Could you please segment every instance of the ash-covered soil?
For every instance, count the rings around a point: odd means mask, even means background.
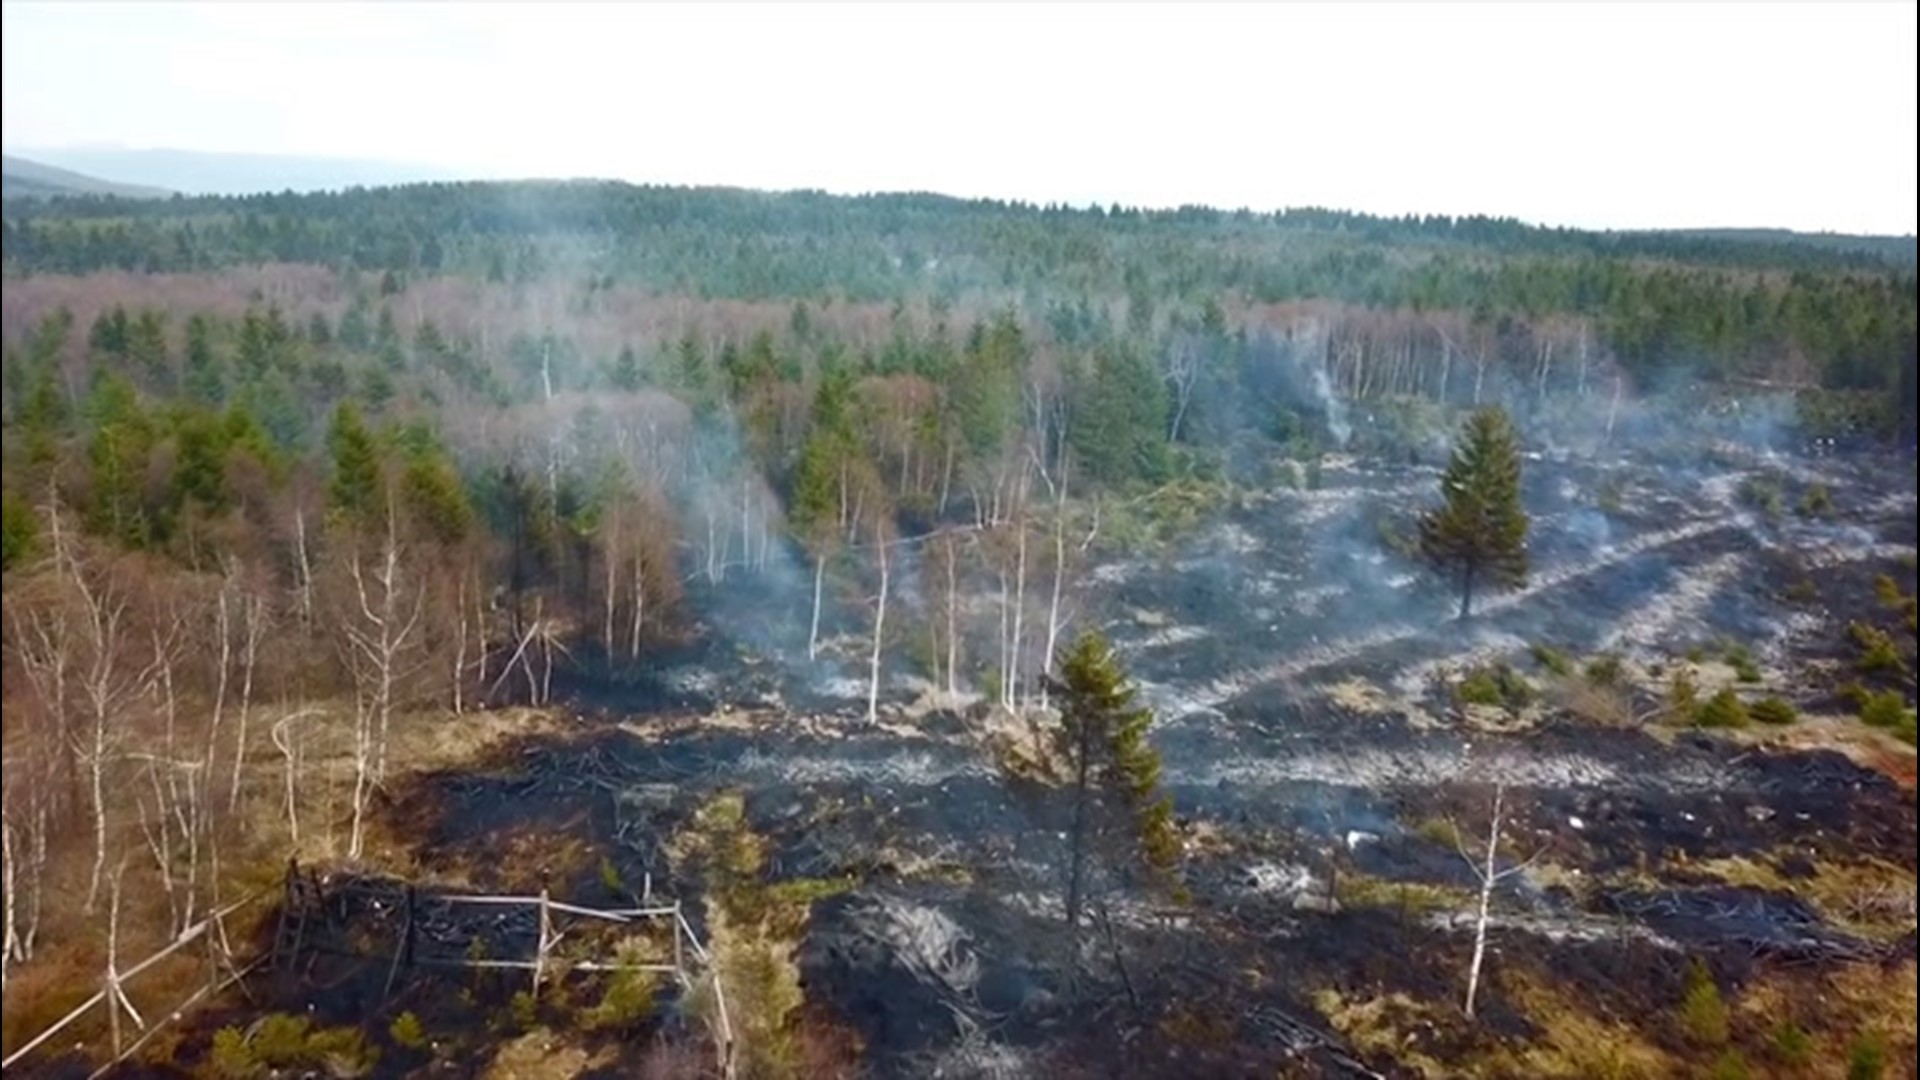
[[[1896,744],[1832,711],[1849,656],[1845,625],[1875,608],[1877,574],[1914,593],[1915,483],[1911,461],[1769,459],[1726,449],[1693,461],[1530,459],[1527,474],[1534,572],[1526,589],[1485,598],[1472,622],[1452,621],[1454,598],[1394,551],[1389,536],[1435,487],[1431,470],[1349,463],[1326,468],[1320,490],[1271,492],[1223,514],[1164,557],[1101,560],[1082,569],[1075,618],[1109,633],[1159,716],[1153,735],[1187,846],[1184,903],[1116,879],[1101,882],[1101,918],[1076,957],[1061,928],[1066,805],[1059,792],[1008,776],[987,749],[989,733],[1020,729],[983,708],[931,708],[904,676],[889,683],[881,725],[863,723],[864,668],[851,657],[806,668],[760,643],[713,632],[618,686],[580,686],[575,733],[516,746],[490,770],[432,777],[388,809],[416,838],[423,871],[457,873],[478,887],[525,888],[538,869],[498,855],[529,834],[584,844],[562,891],[589,901],[608,888],[602,858],[625,883],[696,900],[705,884],[673,858],[673,839],[714,793],[740,791],[775,880],[832,879],[851,886],[817,902],[795,953],[810,1007],[857,1032],[874,1076],[1590,1075],[1584,1054],[1615,1037],[1627,1076],[1715,1061],[1677,1023],[1688,960],[1704,959],[1735,1008],[1731,1043],[1759,1064],[1772,1020],[1743,1013],[1742,1000],[1839,1000],[1868,973],[1913,996],[1914,793],[1876,765]],[[1720,734],[1661,724],[1659,672],[1732,641],[1748,650],[1761,675],[1740,693],[1784,696],[1810,714],[1790,728]],[[1490,918],[1492,947],[1477,1020],[1459,1016],[1478,888],[1458,849],[1485,831],[1492,783],[1504,782],[1510,821],[1501,866],[1529,865],[1501,881]],[[1605,725],[1560,703],[1535,647],[1548,644],[1579,663],[1609,652],[1623,658],[1626,723]],[[1466,665],[1510,662],[1542,688],[1537,703],[1492,717],[1452,702],[1446,684]],[[1844,1015],[1807,1006],[1798,1012],[1821,1048],[1847,1046]],[[1771,476],[1787,493],[1780,513],[1753,502],[1751,479]],[[1794,501],[1817,483],[1832,508],[1803,518]]]

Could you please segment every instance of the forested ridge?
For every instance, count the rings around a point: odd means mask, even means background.
[[[406,711],[548,701],[557,669],[623,678],[717,612],[710,599],[777,579],[813,604],[753,613],[753,624],[796,666],[825,658],[836,632],[872,633],[862,677],[908,667],[942,686],[1023,699],[1058,642],[1064,588],[1088,545],[1146,545],[1238,488],[1312,483],[1324,452],[1433,457],[1457,409],[1500,403],[1535,443],[1591,443],[1683,427],[1798,437],[1912,438],[1915,354],[1914,262],[1877,250],[1684,234],[1593,234],[1486,219],[1374,218],[1349,213],[1084,210],[904,195],[857,198],[573,183],[430,185],[335,194],[127,201],[84,197],[4,206],[4,490],[8,883],[37,898],[8,905],[8,962],[32,960],[40,923],[79,918],[36,897],[80,894],[97,910],[115,859],[148,859],[158,926],[185,927],[214,871],[199,864],[202,838],[268,828],[275,811],[245,812],[249,717],[297,699],[343,701],[345,849],[360,853],[363,814],[385,771],[389,723]],[[999,624],[959,604],[967,580],[998,582]]]

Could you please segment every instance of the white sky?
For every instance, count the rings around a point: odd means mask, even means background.
[[[1380,212],[1486,213],[1592,227],[1743,225],[1911,233],[1916,228],[1916,4],[1520,3],[1445,5],[854,4],[837,6],[443,3],[62,3],[4,2],[4,142],[9,148],[87,144],[361,157],[450,166],[482,176],[593,175],[643,181],[859,191],[912,189],[1046,201],[1270,207],[1313,204]]]

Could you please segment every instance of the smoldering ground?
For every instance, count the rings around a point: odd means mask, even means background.
[[[704,884],[673,859],[667,842],[714,792],[741,790],[751,826],[767,839],[770,878],[848,881],[851,891],[818,903],[797,955],[809,999],[855,1027],[881,1075],[1049,1075],[1067,1067],[1184,1076],[1195,1051],[1150,1018],[1192,1001],[1233,1000],[1269,1021],[1237,1029],[1223,1068],[1263,1061],[1329,1075],[1394,1063],[1349,1049],[1309,1000],[1316,981],[1349,982],[1362,972],[1410,994],[1453,994],[1470,884],[1454,851],[1420,823],[1456,811],[1492,778],[1524,804],[1516,828],[1594,882],[1650,873],[1653,888],[1551,889],[1523,876],[1500,892],[1501,963],[1525,968],[1575,949],[1582,993],[1628,1003],[1690,953],[1837,963],[1836,957],[1898,955],[1819,911],[1683,869],[1802,850],[1843,863],[1875,861],[1913,873],[1912,795],[1838,754],[1754,753],[1708,739],[1663,740],[1551,718],[1525,734],[1498,734],[1458,725],[1438,687],[1463,665],[1501,660],[1526,667],[1529,646],[1666,656],[1679,642],[1737,639],[1758,644],[1786,694],[1802,636],[1837,633],[1844,611],[1810,615],[1777,595],[1781,559],[1824,581],[1891,565],[1912,543],[1913,482],[1882,460],[1794,461],[1783,469],[1833,491],[1835,520],[1770,519],[1740,503],[1742,479],[1777,465],[1762,454],[1685,462],[1622,450],[1603,459],[1541,454],[1526,461],[1534,570],[1528,586],[1491,599],[1471,624],[1453,623],[1450,600],[1382,532],[1432,490],[1433,468],[1333,460],[1315,490],[1269,492],[1227,510],[1160,557],[1089,553],[1074,589],[1079,623],[1108,629],[1160,717],[1153,736],[1186,838],[1191,906],[1172,913],[1134,882],[1110,880],[1102,893],[1113,936],[1092,985],[1059,950],[1065,805],[1059,793],[1008,777],[979,747],[987,710],[950,715],[913,706],[899,640],[888,639],[880,727],[861,719],[874,582],[858,574],[829,595],[822,637],[839,643],[805,663],[804,626],[813,584],[796,550],[689,585],[702,630],[690,644],[652,656],[651,695],[578,686],[581,732],[503,753],[500,774],[433,777],[403,803],[440,861],[480,865],[503,833],[538,825],[581,838],[628,882],[645,879],[660,893],[699,896]],[[935,617],[944,607],[920,544],[901,543],[890,575],[903,623]],[[1359,680],[1403,699],[1385,710],[1361,710],[1328,689]],[[1115,1021],[1131,1033],[1127,1052],[1090,1046],[1072,1032]],[[1229,958],[1264,972],[1258,992],[1202,972]],[[973,574],[962,585],[968,610],[995,611],[999,583]],[[1115,956],[1135,983],[1133,1005],[1124,1002]],[[512,885],[520,869],[494,864],[495,885]],[[584,870],[571,888],[591,895],[596,874]]]

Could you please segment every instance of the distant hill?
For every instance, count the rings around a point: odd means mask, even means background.
[[[163,188],[115,182],[95,176],[8,155],[0,156],[0,198],[44,198],[68,195],[102,195],[144,199],[166,198],[173,193]]]
[[[1649,234],[1675,238],[1691,238],[1715,242],[1792,246],[1801,246],[1836,252],[1876,255],[1892,263],[1914,265],[1920,255],[1920,244],[1913,235],[1900,236],[1796,231],[1774,228],[1705,228],[1664,230]]]
[[[193,195],[240,195],[292,191],[300,193],[462,179],[461,174],[438,167],[380,160],[207,152],[165,149],[67,148],[31,150],[34,157],[64,168],[98,175],[137,178],[142,182]]]

